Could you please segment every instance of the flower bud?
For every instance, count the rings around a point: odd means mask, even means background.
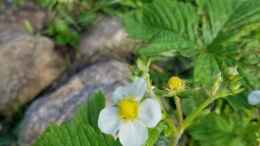
[[[176,76],[173,76],[169,79],[168,83],[168,87],[170,91],[177,92],[183,91],[185,88],[185,81],[180,78]]]

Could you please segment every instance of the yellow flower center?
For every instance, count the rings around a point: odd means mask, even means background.
[[[185,87],[185,82],[180,78],[176,76],[174,76],[170,78],[168,82],[168,88],[173,91],[177,92],[183,90]]]
[[[133,100],[135,99],[128,98],[126,98],[124,99],[120,101],[119,101],[118,105],[119,111],[119,115],[121,119],[129,121],[129,120],[133,120],[137,118],[138,114],[138,105],[137,101]]]

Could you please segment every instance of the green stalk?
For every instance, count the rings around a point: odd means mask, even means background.
[[[178,129],[178,130],[176,134],[173,146],[178,146],[179,141],[181,137],[184,132],[192,123],[201,113],[204,109],[210,105],[216,98],[209,98],[205,101],[194,111],[183,121]]]
[[[183,122],[183,112],[182,111],[180,98],[178,96],[174,96],[174,98],[176,106],[177,113],[178,119],[179,124]]]

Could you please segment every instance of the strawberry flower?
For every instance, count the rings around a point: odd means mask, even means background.
[[[143,100],[146,90],[146,83],[143,78],[139,78],[132,83],[126,86],[120,87],[115,90],[112,96],[112,105],[104,108],[100,113],[98,121],[98,126],[103,133],[110,134],[118,137],[120,141],[123,146],[140,146],[144,144],[148,137],[148,128],[153,128],[158,124],[162,117],[160,105],[158,101],[154,99],[148,98]]]

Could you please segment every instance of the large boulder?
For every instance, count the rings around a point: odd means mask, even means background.
[[[108,60],[110,61],[100,62],[95,64],[88,67],[76,75],[70,80],[65,84],[52,93],[36,100],[29,108],[26,113],[25,117],[21,125],[21,128],[19,134],[19,144],[22,146],[27,146],[31,145],[40,134],[47,128],[49,123],[55,123],[59,124],[71,118],[73,115],[76,108],[81,103],[85,101],[90,94],[98,90],[102,90],[108,98],[109,101],[112,93],[115,88],[126,83],[130,74],[127,64],[112,60]]]
[[[20,106],[30,101],[44,89],[52,82],[63,72],[64,68],[64,62],[62,58],[55,52],[53,42],[47,38],[39,36],[33,36],[22,32],[10,31],[6,32],[0,32],[0,115],[9,116],[13,114]]]
[[[93,62],[102,58],[112,57],[123,60],[127,60],[132,55],[133,51],[137,44],[137,42],[133,40],[128,38],[128,35],[123,28],[122,24],[119,18],[115,17],[107,16],[99,16],[94,24],[88,28],[88,31],[82,35],[79,49],[80,59],[81,59],[85,62]]]

